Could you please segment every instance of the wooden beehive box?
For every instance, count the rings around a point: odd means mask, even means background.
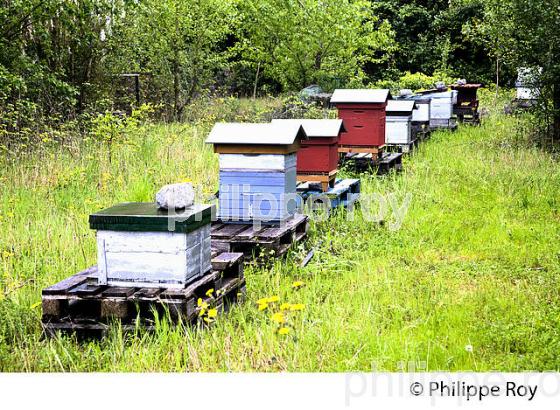
[[[412,124],[429,124],[431,111],[430,108],[431,98],[427,97],[424,99],[412,99],[416,104],[412,114]]]
[[[340,137],[340,145],[350,147],[382,147],[385,143],[385,126],[386,116],[385,109],[390,95],[389,90],[383,89],[336,89],[332,95],[331,102],[338,110],[338,117],[344,121],[346,132]]]
[[[386,110],[387,117],[386,120],[386,144],[409,144],[412,140],[412,124],[411,124],[413,112],[416,104],[411,100],[390,100],[387,105]]]
[[[314,174],[329,173],[337,170],[338,164],[338,146],[341,135],[345,130],[342,119],[289,119],[287,120],[279,119],[271,121],[274,123],[288,123],[301,124],[308,138],[301,141],[301,146],[297,153],[297,170],[298,174]]]
[[[300,147],[300,141],[307,138],[301,124],[291,123],[260,124],[244,123],[217,123],[213,128],[206,142],[214,145],[214,150],[219,154],[220,178],[218,218],[223,222],[236,223],[246,223],[257,220],[266,223],[275,224],[285,221],[293,215],[299,205],[295,198],[296,188],[296,153]]]
[[[211,266],[210,227],[214,205],[196,205],[180,210],[172,211],[160,210],[155,203],[123,203],[90,215],[89,221],[91,229],[97,230],[98,272],[98,281],[100,285],[157,287],[180,288],[209,271]]]

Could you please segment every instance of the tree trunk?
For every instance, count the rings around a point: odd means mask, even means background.
[[[553,115],[553,143],[560,141],[560,83],[554,84],[553,97],[553,106],[554,110]]]

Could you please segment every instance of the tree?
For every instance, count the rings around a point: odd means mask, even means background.
[[[130,4],[113,28],[110,69],[116,72],[138,71],[150,73],[156,95],[151,97],[157,101],[166,102],[171,106],[174,119],[180,119],[184,108],[199,91],[207,85],[212,76],[226,60],[226,56],[219,47],[231,30],[234,9],[232,0],[146,0]]]
[[[524,67],[533,68],[542,68],[542,72],[539,77],[541,102],[538,106],[552,127],[553,140],[560,141],[560,29],[560,0],[539,1],[535,0],[489,0],[484,3],[485,7],[484,21],[478,27],[487,45],[495,55],[499,55],[505,63],[514,68]]]
[[[243,58],[255,66],[262,66],[265,75],[281,83],[285,89],[297,90],[313,83],[321,84],[327,88],[346,83],[352,79],[361,79],[364,75],[364,66],[368,63],[379,63],[389,58],[395,46],[392,30],[387,22],[378,20],[369,2],[360,0],[247,0],[239,4],[241,19],[239,30],[240,41],[237,46]]]
[[[453,76],[464,77],[471,81],[487,82],[492,78],[492,64],[483,46],[478,42],[464,35],[463,31],[464,27],[474,20],[482,18],[484,8],[475,2],[459,0],[452,1],[446,0],[371,0],[373,6],[377,15],[391,22],[398,44],[398,49],[392,61],[391,68],[399,75],[401,71],[420,72],[430,75],[436,71],[444,71]]]

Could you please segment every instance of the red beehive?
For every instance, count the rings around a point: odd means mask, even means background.
[[[297,119],[291,120],[274,120],[271,122],[293,122],[301,124],[309,139],[301,141],[301,146],[297,153],[297,173],[328,173],[337,169],[338,163],[338,145],[341,134],[345,131],[342,120],[322,119],[309,119],[301,120]]]
[[[338,147],[340,136],[345,130],[342,120],[330,119],[292,119],[286,120],[279,119],[271,122],[293,122],[301,125],[309,139],[301,141],[301,146],[297,153],[297,163],[296,167],[299,181],[314,181],[323,183],[323,189],[326,190],[333,183],[336,176],[338,164]]]
[[[385,127],[386,115],[385,110],[387,102],[391,96],[388,89],[338,89],[334,91],[330,102],[338,108],[338,117],[344,121],[346,132],[341,136],[339,144],[342,146],[353,147],[373,147],[378,148],[385,145]]]

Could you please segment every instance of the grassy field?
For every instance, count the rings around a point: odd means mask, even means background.
[[[438,132],[405,161],[403,173],[382,178],[360,174],[364,193],[394,194],[400,204],[408,193],[412,201],[400,230],[368,222],[359,211],[352,222],[342,212],[327,222],[315,224],[305,249],[295,249],[286,260],[276,262],[268,269],[247,269],[248,300],[205,330],[169,327],[164,320],[153,334],[141,333],[124,338],[116,329],[107,340],[79,344],[70,338],[42,340],[40,326],[40,289],[95,263],[94,233],[88,229],[87,214],[121,201],[150,200],[162,184],[186,180],[201,186],[201,196],[214,192],[217,182],[217,158],[203,142],[213,119],[193,125],[147,125],[113,149],[111,162],[105,149],[91,142],[64,144],[46,142],[41,149],[14,159],[0,158],[0,371],[268,371],[469,370],[484,371],[559,370],[560,328],[559,276],[560,272],[560,165],[551,155],[526,145],[522,121],[492,111],[480,128],[461,127],[457,133]],[[282,302],[305,305],[287,315],[289,334],[278,334],[273,316]],[[298,264],[306,250],[315,245],[318,249],[310,264],[301,269]],[[259,311],[256,300],[277,295],[280,300]],[[296,280],[305,285],[294,289]]]

